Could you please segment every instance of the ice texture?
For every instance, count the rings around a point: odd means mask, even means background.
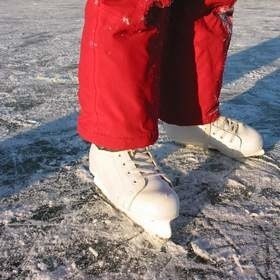
[[[150,236],[104,201],[94,186],[92,178],[88,171],[88,145],[80,140],[76,133],[77,99],[77,66],[84,0],[59,1],[19,0],[1,1],[0,2],[0,218],[0,279],[52,279],[138,279],[207,280],[230,279],[280,279],[280,178],[279,109],[280,91],[279,87],[280,73],[279,0],[256,1],[252,0],[241,1],[236,5],[233,38],[227,66],[221,103],[224,114],[245,121],[259,130],[264,136],[266,156],[239,161],[230,159],[216,152],[178,145],[168,140],[160,125],[161,135],[152,151],[160,166],[172,181],[181,201],[180,217],[172,224],[174,234],[170,241],[164,241]]]

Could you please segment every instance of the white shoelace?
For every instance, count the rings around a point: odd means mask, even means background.
[[[216,124],[215,126],[221,128],[226,131],[228,131],[232,133],[237,134],[238,132],[239,126],[239,122],[236,121],[226,117],[221,116],[221,117],[217,119]]]
[[[153,158],[153,157],[149,151],[145,148],[141,149],[138,149],[129,151],[129,154],[131,158],[135,164],[137,168],[137,170],[141,172],[145,177],[147,176],[162,175]]]

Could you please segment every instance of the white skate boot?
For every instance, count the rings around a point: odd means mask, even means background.
[[[108,151],[99,148],[92,143],[89,156],[89,168],[94,177],[94,181],[97,186],[112,204],[117,208],[123,212],[136,223],[141,226],[148,232],[163,238],[169,238],[171,235],[171,229],[170,222],[178,216],[179,212],[179,200],[176,194],[171,187],[171,183],[159,170],[152,156],[147,148],[141,149],[121,151]]]
[[[255,156],[259,156],[264,154],[262,137],[255,129],[240,122],[226,117],[220,116],[217,120],[211,123],[203,125],[187,126],[179,126],[168,124],[164,124],[165,129],[169,138],[177,142],[185,144],[198,145],[208,148],[215,149],[228,156],[236,159],[241,158]]]

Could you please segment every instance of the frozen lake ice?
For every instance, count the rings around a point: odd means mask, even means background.
[[[87,154],[89,146],[78,138],[75,130],[77,110],[77,66],[84,1],[76,0],[61,1],[1,0],[0,5],[0,242],[0,279],[144,279],[148,280],[157,279],[280,279],[280,226],[279,222],[280,206],[280,146],[279,142],[280,98],[280,26],[280,0],[257,1],[253,0],[240,1],[236,6],[234,34],[226,71],[222,97],[222,109],[225,114],[247,122],[259,130],[264,136],[266,156],[248,159],[241,162],[230,159],[214,151],[207,151],[193,147],[184,147],[169,141],[161,128],[161,136],[152,150],[161,167],[172,180],[181,201],[180,217],[173,223],[174,234],[171,240],[165,241],[151,237],[104,201],[93,186],[92,178],[87,170]]]

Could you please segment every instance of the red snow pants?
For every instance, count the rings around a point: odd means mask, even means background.
[[[158,139],[158,120],[177,125],[191,125],[204,124],[214,121],[219,115],[219,99],[225,62],[230,41],[232,28],[231,19],[232,10],[235,0],[176,0],[167,8],[169,0],[88,0],[85,11],[85,20],[82,38],[79,71],[79,93],[80,111],[78,119],[78,132],[83,139],[102,147],[113,150],[132,149],[143,147],[153,144]]]

